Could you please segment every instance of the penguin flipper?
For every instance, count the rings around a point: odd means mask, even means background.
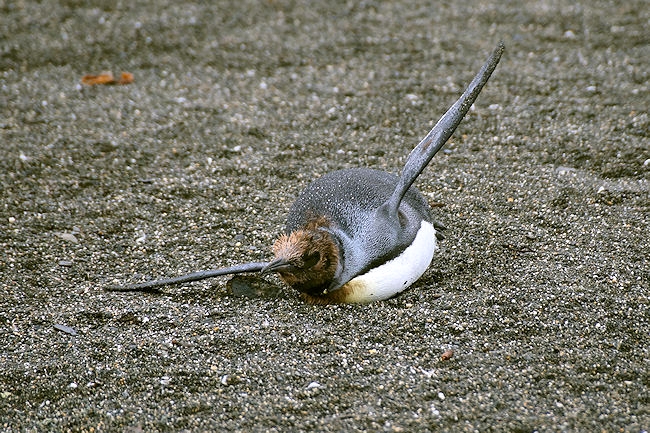
[[[115,285],[104,288],[108,291],[125,292],[159,292],[159,287],[168,285],[184,283],[202,280],[219,276],[251,272],[259,272],[266,267],[269,263],[261,262],[251,262],[230,267],[196,272],[183,275],[167,279],[154,280],[122,286]]]
[[[388,215],[392,218],[397,218],[400,204],[404,196],[415,180],[428,164],[435,154],[440,150],[450,137],[464,117],[495,69],[505,48],[503,41],[501,41],[461,96],[447,111],[427,135],[413,150],[410,154],[403,169],[397,186],[387,203]]]

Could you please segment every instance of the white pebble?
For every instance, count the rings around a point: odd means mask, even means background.
[[[319,388],[322,386],[317,382],[315,381],[308,384],[307,389]]]
[[[79,241],[75,235],[71,233],[64,233],[58,232],[54,234],[61,239],[65,241],[66,241],[74,243],[79,243]]]

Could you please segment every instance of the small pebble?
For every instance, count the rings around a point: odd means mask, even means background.
[[[71,233],[66,233],[58,232],[54,234],[61,239],[70,242],[75,243],[79,243],[78,239],[75,235]]]
[[[446,361],[452,358],[454,354],[455,353],[451,350],[446,350],[441,356],[441,360],[444,361]]]
[[[555,170],[556,174],[561,175],[565,175],[573,173],[577,170],[576,169],[571,167],[562,166],[558,166]]]
[[[61,331],[73,336],[76,336],[77,334],[76,330],[68,326],[59,324],[56,324],[52,327],[54,327],[54,329]]]
[[[320,388],[321,386],[321,384],[315,381],[309,383],[307,387],[308,391],[310,389],[316,388]]]

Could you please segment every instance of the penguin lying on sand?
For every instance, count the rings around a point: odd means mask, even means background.
[[[453,133],[475,100],[497,65],[505,48],[501,41],[463,94],[410,154],[399,177],[385,172],[364,168],[347,169],[329,173],[309,184],[293,204],[288,214],[285,233],[278,238],[273,246],[274,258],[271,262],[248,263],[226,268],[197,272],[178,277],[124,286],[110,287],[111,291],[149,291],[160,286],[190,282],[218,276],[250,272],[277,273],[285,283],[299,291],[308,302],[318,304],[341,303],[365,303],[389,298],[403,291],[419,278],[427,269],[437,248],[440,227],[433,221],[427,201],[412,184]]]

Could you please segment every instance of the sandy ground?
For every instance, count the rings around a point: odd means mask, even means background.
[[[63,2],[0,1],[0,366],[0,431],[23,431],[608,431],[640,432],[650,430],[650,268],[650,133],[649,104],[650,12],[647,1],[469,1],[451,5],[411,2],[238,1],[224,2]],[[366,306],[309,306],[271,278],[272,293],[253,298],[227,292],[227,277],[169,289],[158,295],[105,293],[104,286],[253,261],[269,260],[272,241],[281,231],[288,206],[308,181],[334,169],[363,166],[398,172],[409,151],[462,91],[500,38],[508,46],[502,62],[458,131],[417,182],[447,228],[445,241],[428,272],[402,297]],[[82,76],[107,70],[133,73],[133,84],[89,87],[79,84]]]

